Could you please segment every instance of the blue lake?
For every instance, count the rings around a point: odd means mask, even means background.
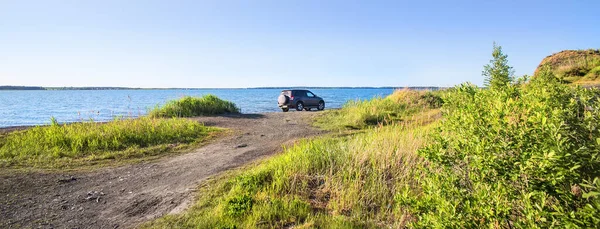
[[[277,101],[281,89],[195,89],[193,90],[79,90],[31,91],[0,91],[0,127],[41,125],[50,123],[50,117],[54,117],[60,122],[69,122],[84,121],[92,119],[96,121],[105,121],[120,117],[137,117],[146,114],[148,109],[164,104],[167,100],[177,99],[183,96],[201,96],[207,94],[214,94],[221,98],[236,103],[243,113],[253,113],[278,112]],[[340,108],[347,100],[368,99],[379,96],[388,96],[394,89],[312,89],[311,91],[326,100],[326,108]]]

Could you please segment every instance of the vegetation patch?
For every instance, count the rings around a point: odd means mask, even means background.
[[[381,126],[360,134],[344,137],[327,137],[311,140],[305,140],[286,150],[281,154],[249,168],[237,171],[234,175],[219,179],[214,183],[205,186],[198,201],[190,210],[183,214],[167,216],[143,226],[150,228],[275,228],[352,228],[379,227],[387,225],[401,226],[406,224],[410,218],[396,203],[395,196],[398,190],[406,184],[415,182],[413,173],[422,162],[416,152],[426,141],[427,134],[433,129],[431,125],[424,127],[393,124],[388,126]]]
[[[202,97],[196,97],[186,96],[176,100],[168,101],[164,106],[160,107],[158,106],[149,112],[149,117],[188,117],[199,116],[214,115],[232,113],[240,113],[240,109],[233,103],[229,101],[223,100],[214,95],[209,94]]]
[[[384,98],[376,98],[369,100],[363,100],[349,101],[340,110],[329,110],[315,120],[315,125],[324,129],[333,130],[355,130],[364,129],[371,126],[382,125],[386,125],[401,121],[419,112],[426,112],[432,109],[438,108],[444,103],[441,97],[442,91],[420,91],[405,89],[401,89]]]
[[[388,97],[350,103],[340,110],[323,114],[332,123],[324,126],[334,129],[350,125],[363,130],[347,136],[330,136],[300,142],[283,153],[247,169],[236,171],[234,175],[219,179],[202,191],[198,202],[187,213],[164,217],[143,227],[212,228],[482,228],[594,228],[600,223],[600,90],[566,86],[549,70],[540,71],[530,82],[523,78],[515,82],[504,55],[499,46],[495,46],[494,58],[486,68],[487,88],[464,84],[440,93],[443,117],[439,123],[424,115],[437,110],[419,104],[428,104],[429,96],[412,96],[413,92],[399,91]],[[351,119],[352,112],[376,117],[377,124],[372,125],[363,117]]]
[[[188,212],[178,215],[169,215],[143,226],[150,228],[286,228],[290,227],[305,228],[360,228],[393,225],[400,227],[407,224],[411,218],[396,202],[396,192],[407,183],[414,183],[415,173],[423,161],[416,152],[426,141],[428,135],[435,125],[431,121],[436,118],[429,109],[429,101],[441,102],[436,99],[432,100],[429,92],[419,92],[399,89],[394,95],[374,102],[350,103],[339,111],[326,114],[333,116],[350,113],[357,106],[381,106],[381,102],[388,106],[395,106],[399,104],[406,109],[416,109],[410,112],[403,111],[399,108],[394,108],[400,114],[415,114],[404,116],[400,119],[385,120],[385,116],[380,116],[386,125],[363,125],[364,132],[342,137],[328,136],[310,140],[304,140],[280,154],[257,165],[239,170],[232,175],[221,178],[204,187],[196,204]],[[390,110],[375,108],[377,113]],[[421,108],[427,108],[428,112],[417,110]]]
[[[564,82],[585,85],[600,85],[599,71],[598,67],[600,67],[600,49],[589,49],[587,50],[566,50],[549,56],[543,59],[535,73],[536,75],[541,72],[543,67],[547,66],[552,73],[554,75]]]
[[[90,164],[109,159],[125,159],[156,155],[183,148],[189,144],[198,143],[209,137],[219,129],[207,127],[200,123],[184,119],[158,119],[143,117],[144,118],[116,120],[105,123],[88,122],[68,124],[60,124],[53,118],[51,126],[38,126],[22,131],[11,132],[0,137],[0,167],[26,167],[47,168],[70,167],[85,164]]]
[[[599,180],[600,118],[598,98],[600,91],[570,87],[560,84],[558,80],[544,80],[547,76],[538,77],[525,86],[509,86],[502,90],[484,90],[471,85],[463,85],[456,88],[445,99],[444,118],[431,143],[420,151],[429,164],[426,175],[417,184],[407,185],[405,193],[398,195],[399,202],[420,219],[413,224],[418,227],[436,227],[443,226],[472,228],[477,227],[511,227],[515,228],[550,227],[593,227],[600,222]]]

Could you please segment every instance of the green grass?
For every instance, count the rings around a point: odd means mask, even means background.
[[[415,152],[426,142],[426,136],[432,129],[432,125],[426,126],[394,124],[373,128],[369,131],[348,137],[327,137],[311,140],[305,140],[286,150],[281,154],[259,164],[213,181],[200,190],[200,199],[184,214],[167,216],[144,226],[151,228],[282,228],[292,226],[296,228],[355,228],[391,226],[398,227],[406,224],[411,219],[395,202],[396,193],[402,185],[414,182],[413,170],[423,162]]]
[[[395,95],[373,102],[365,101],[358,103],[352,102],[337,112],[331,112],[324,114],[333,119],[340,118],[339,114],[349,114],[372,106],[390,106],[398,114],[390,120],[385,119],[391,115],[382,116],[381,125],[361,125],[363,132],[341,137],[333,135],[300,142],[282,153],[259,164],[238,170],[214,180],[201,188],[199,199],[185,214],[167,216],[143,226],[151,228],[283,228],[293,226],[297,228],[356,228],[392,226],[399,227],[407,225],[413,218],[397,205],[395,198],[397,191],[406,184],[415,183],[417,168],[422,165],[423,159],[415,152],[426,143],[428,134],[434,129],[437,110],[431,109],[420,102],[402,100],[400,94],[418,95],[414,98],[418,98],[426,92],[398,91]],[[377,107],[379,113],[391,111]],[[346,128],[336,124],[333,128]],[[401,109],[415,109],[409,112]]]
[[[600,63],[598,66],[592,69],[588,72],[586,74],[580,81],[583,82],[580,84],[585,84],[590,82],[594,82],[598,83],[599,80],[600,82]]]
[[[190,144],[199,143],[216,133],[219,129],[202,126],[199,122],[183,119],[158,119],[143,117],[144,118],[117,120],[105,123],[88,122],[68,124],[58,124],[53,118],[51,126],[38,126],[22,131],[14,132],[0,136],[0,167],[52,168],[73,167],[100,163],[104,161],[138,158],[158,155],[183,149]]]
[[[164,106],[155,108],[149,112],[149,117],[188,117],[199,116],[214,115],[230,113],[241,113],[234,103],[220,99],[216,96],[208,94],[202,97],[196,97],[186,96],[176,100],[168,101]]]
[[[357,130],[379,125],[385,125],[398,122],[419,112],[424,112],[431,109],[439,108],[443,103],[440,96],[442,92],[417,91],[413,90],[404,89],[397,90],[392,94],[384,98],[376,98],[369,100],[362,100],[350,101],[345,104],[342,109],[327,111],[316,119],[315,125],[321,128],[329,130]]]

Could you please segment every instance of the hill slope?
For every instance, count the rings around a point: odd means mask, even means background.
[[[536,75],[543,65],[548,65],[555,75],[569,83],[588,85],[600,85],[600,49],[589,49],[587,50],[565,50],[548,56],[542,60],[535,72]]]

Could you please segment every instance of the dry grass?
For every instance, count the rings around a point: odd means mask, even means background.
[[[554,75],[569,83],[582,84],[599,84],[600,69],[596,69],[600,66],[600,50],[596,49],[589,49],[587,50],[566,50],[549,56],[544,59],[536,70],[535,75],[538,74],[542,66],[547,65],[549,66]]]

